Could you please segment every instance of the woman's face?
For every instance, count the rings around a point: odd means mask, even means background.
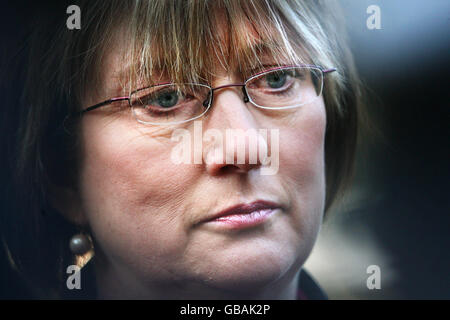
[[[200,151],[201,163],[177,164],[171,156],[179,142],[171,139],[175,128],[150,126],[138,123],[127,108],[115,113],[108,112],[121,105],[117,103],[85,114],[81,125],[82,155],[80,189],[81,211],[92,231],[96,246],[99,286],[112,290],[122,288],[137,296],[156,294],[169,295],[172,290],[191,292],[218,292],[231,290],[243,293],[276,284],[293,282],[298,271],[310,253],[320,227],[324,207],[325,187],[324,164],[324,143],[326,116],[322,96],[309,104],[293,110],[268,111],[243,102],[241,87],[231,87],[215,92],[213,105],[206,115],[200,119],[203,132],[216,129],[226,137],[226,129],[266,129],[268,134],[267,147],[271,151],[271,144],[278,143],[279,164],[276,174],[262,175],[262,163],[250,164],[239,164],[223,163],[218,155],[223,151],[224,159],[232,152],[218,143],[204,141]],[[123,71],[122,54],[126,47],[119,48],[120,41],[104,59],[101,86],[85,97],[84,106],[89,106],[109,98],[121,95],[118,75]],[[272,210],[263,210],[263,218],[236,224],[229,220],[209,221],[222,210],[241,204],[265,204],[264,200],[276,205]],[[213,87],[246,81],[236,70],[223,70],[218,63]],[[181,126],[193,135],[194,122]],[[279,138],[270,138],[272,130],[278,130]]]

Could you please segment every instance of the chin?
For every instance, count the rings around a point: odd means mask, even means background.
[[[207,286],[244,295],[253,294],[258,291],[281,280],[288,281],[299,271],[305,259],[299,257],[288,252],[279,250],[276,252],[267,251],[263,252],[256,250],[251,253],[218,257],[214,261],[207,269],[210,269],[200,276]]]

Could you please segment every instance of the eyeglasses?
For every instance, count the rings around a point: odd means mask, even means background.
[[[298,65],[296,66],[285,66],[272,68],[256,74],[252,76],[243,83],[225,85],[214,88],[204,84],[194,83],[164,83],[142,88],[134,91],[128,97],[118,97],[110,99],[89,107],[74,114],[79,115],[119,101],[127,100],[135,118],[140,123],[148,125],[172,125],[184,123],[200,118],[208,111],[213,103],[214,91],[231,87],[242,87],[243,99],[244,103],[250,103],[259,108],[279,110],[296,108],[312,102],[322,94],[324,75],[336,71],[335,68],[324,69],[323,67],[311,65]]]

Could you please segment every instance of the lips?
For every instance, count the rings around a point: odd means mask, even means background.
[[[243,225],[241,224],[250,225],[257,224],[263,222],[267,218],[277,209],[281,209],[282,207],[280,204],[268,201],[259,200],[248,204],[240,204],[230,207],[215,214],[211,217],[207,218],[204,222],[223,222],[235,225]]]

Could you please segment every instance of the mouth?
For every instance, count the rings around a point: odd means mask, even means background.
[[[264,223],[269,220],[269,218],[279,210],[283,209],[280,204],[268,201],[259,200],[248,204],[240,204],[230,207],[215,214],[203,222],[207,224],[212,224],[222,228],[233,229],[239,229],[253,227]]]

